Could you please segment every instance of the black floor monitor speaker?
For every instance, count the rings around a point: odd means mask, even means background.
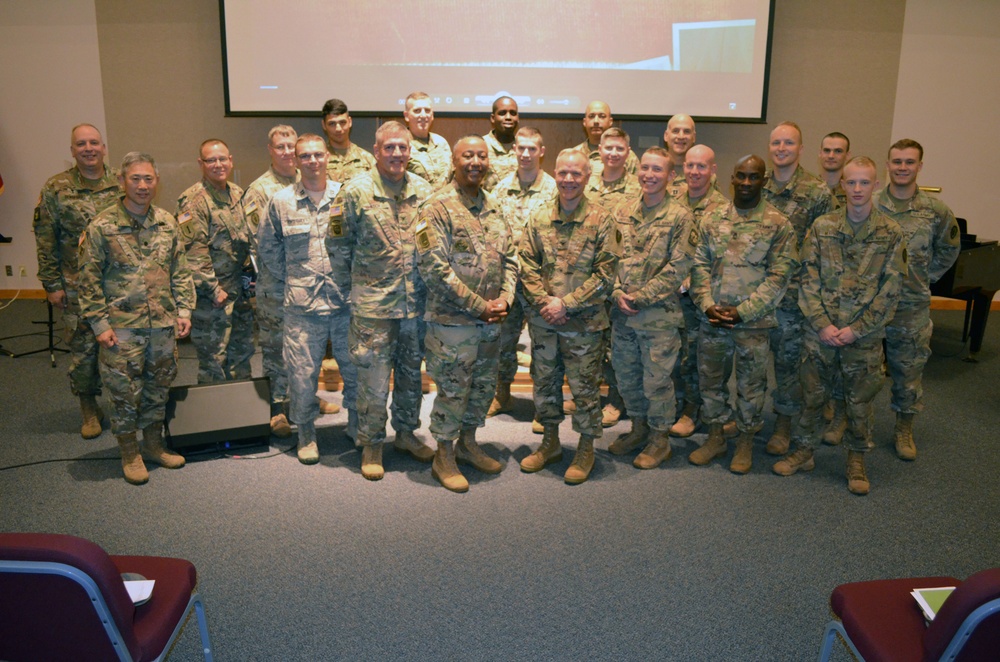
[[[230,449],[268,446],[270,433],[270,406],[269,383],[266,377],[209,384],[171,387],[167,405],[165,422],[168,445],[174,450],[183,454],[212,450],[225,451]]]

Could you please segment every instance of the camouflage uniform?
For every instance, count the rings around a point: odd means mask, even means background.
[[[564,419],[562,389],[564,374],[568,381],[577,409],[572,415],[573,429],[580,434],[598,438],[602,435],[602,417],[600,409],[600,369],[604,346],[603,334],[610,327],[606,304],[621,251],[621,237],[613,218],[603,207],[583,198],[570,214],[562,213],[558,199],[531,214],[520,246],[521,278],[528,307],[528,321],[532,342],[531,374],[534,385],[534,401],[537,420],[544,426],[556,426]],[[550,296],[561,298],[568,312],[568,322],[558,326],[547,323],[539,312]]]
[[[177,219],[196,287],[197,301],[192,317],[191,339],[199,359],[198,383],[210,383],[233,379],[245,379],[251,377],[250,360],[254,352],[253,339],[253,311],[243,281],[243,269],[249,263],[250,233],[240,202],[243,192],[239,186],[228,182],[226,192],[220,192],[206,179],[185,190],[178,199]],[[221,308],[214,307],[213,302],[221,292],[228,294],[225,303]]]
[[[450,179],[452,167],[452,150],[446,139],[436,133],[430,133],[427,142],[414,138],[410,142],[410,159],[407,165],[407,170],[417,175],[429,183],[434,191],[440,188]]]
[[[506,149],[496,136],[494,130],[482,137],[488,146],[489,156],[489,169],[482,186],[484,190],[492,192],[500,181],[511,173],[516,173],[518,165],[517,155],[514,149]]]
[[[34,212],[33,230],[36,236],[38,266],[38,278],[47,293],[66,291],[66,307],[63,312],[64,338],[72,354],[68,371],[72,393],[76,395],[100,395],[101,382],[98,370],[98,345],[89,325],[81,320],[77,289],[79,240],[86,227],[101,211],[115,204],[122,192],[118,182],[118,170],[105,166],[103,177],[93,184],[84,179],[77,166],[52,177],[44,185]]]
[[[667,189],[669,194],[676,199],[690,206],[688,198],[688,187],[685,175],[683,171],[683,167],[681,167],[669,184]],[[717,177],[713,174],[710,178],[709,187],[709,191],[715,191],[724,196],[718,184]]]
[[[839,181],[835,187],[828,187],[835,200],[838,207],[846,206],[847,202],[847,196],[842,185],[842,181]]]
[[[522,189],[516,171],[503,179],[494,190],[497,199],[511,228],[515,247],[519,246],[529,217],[537,209],[552,202],[558,195],[554,177],[540,170],[535,180],[528,189]],[[522,288],[518,279],[517,294],[507,316],[501,324],[501,343],[498,374],[498,383],[510,384],[514,381],[518,367],[517,360],[517,344],[525,323],[524,298]]]
[[[905,237],[908,271],[904,274],[899,301],[895,315],[886,327],[886,357],[892,384],[892,409],[903,414],[914,414],[922,410],[922,372],[931,353],[930,344],[932,325],[929,314],[931,297],[930,284],[940,279],[956,260],[961,249],[959,226],[953,213],[943,202],[918,190],[914,197],[904,201],[894,199],[886,187],[876,196],[875,201],[878,209],[901,227]]]
[[[675,418],[676,406],[672,374],[681,346],[679,330],[683,323],[678,292],[681,282],[687,277],[696,240],[694,218],[691,212],[666,194],[661,202],[647,211],[641,198],[621,205],[616,212],[618,229],[622,236],[622,256],[619,261],[611,301],[616,302],[624,294],[634,297],[634,307],[640,311],[635,315],[625,315],[616,306],[612,309],[614,369],[619,379],[619,388],[629,416],[647,418],[651,429],[667,433]]]
[[[176,222],[168,212],[153,206],[142,219],[135,219],[119,201],[99,215],[87,228],[79,247],[79,302],[81,314],[96,336],[113,328],[119,344],[110,349],[101,346],[99,355],[101,376],[109,391],[114,410],[111,418],[113,434],[120,436],[163,422],[169,387],[177,373],[175,327],[177,317],[190,317],[195,303],[195,290]]]
[[[328,246],[337,256],[332,261],[336,283],[350,283],[352,313],[348,341],[350,353],[358,373],[358,426],[356,442],[361,445],[382,443],[385,438],[390,373],[394,379],[392,403],[392,426],[398,432],[418,429],[422,396],[421,383],[421,364],[424,354],[426,288],[417,271],[414,226],[417,206],[432,193],[430,184],[414,174],[405,175],[398,197],[386,187],[377,169],[352,179],[339,193],[334,205],[343,211],[342,222],[330,222]]]
[[[603,163],[600,158],[599,146],[592,146],[586,140],[572,149],[574,149],[588,155],[592,171],[590,175],[600,177],[603,171]],[[634,151],[630,149],[626,158],[624,167],[627,174],[635,175],[638,172],[640,161]]]
[[[805,335],[805,321],[797,304],[799,274],[793,274],[786,292],[777,311],[777,326],[770,333],[770,344],[773,355],[776,386],[773,393],[774,411],[781,415],[794,416],[801,410],[803,396],[798,375],[803,339]],[[833,210],[836,204],[825,183],[798,165],[789,181],[782,186],[774,178],[773,169],[769,168],[766,173],[767,179],[762,193],[766,200],[788,218],[796,235],[796,250],[800,248],[806,233],[816,218]]]
[[[805,239],[801,253],[802,270],[798,303],[807,322],[803,359],[800,364],[804,407],[795,434],[800,448],[816,449],[823,429],[822,411],[837,377],[842,378],[848,423],[847,449],[863,453],[872,447],[873,410],[872,403],[884,382],[882,344],[886,325],[894,313],[906,267],[903,230],[875,207],[861,226],[853,227],[846,218],[846,208],[841,208],[816,220]],[[854,343],[840,347],[831,347],[820,343],[818,332],[831,324],[839,328],[850,326],[858,338]]]
[[[420,274],[427,286],[426,321],[426,366],[437,386],[437,394],[432,407],[430,430],[437,442],[450,442],[458,439],[460,431],[482,427],[495,391],[500,325],[484,323],[478,319],[492,299],[503,299],[510,308],[514,298],[517,274],[517,255],[511,231],[494,197],[483,190],[472,199],[452,182],[434,193],[419,209],[416,230]]]
[[[787,218],[762,199],[758,205],[742,214],[731,204],[717,206],[700,218],[697,244],[691,278],[691,298],[701,312],[714,305],[735,306],[742,321],[731,329],[712,326],[703,315],[698,348],[699,377],[704,403],[701,419],[708,425],[725,423],[733,417],[729,404],[728,384],[735,352],[736,359],[738,407],[737,426],[741,432],[754,433],[763,427],[763,411],[766,393],[769,331],[777,325],[776,309],[787,287],[789,279],[799,266],[794,232]]]
[[[328,178],[343,185],[360,174],[366,173],[375,168],[376,161],[372,154],[352,142],[343,155],[327,141],[327,147],[329,154],[327,169]]]
[[[286,403],[288,398],[288,379],[283,360],[283,340],[282,336],[284,285],[258,259],[255,292],[255,317],[258,328],[258,339],[262,352],[262,364],[264,375],[269,379],[271,404],[276,405]],[[274,194],[282,189],[295,183],[298,177],[283,177],[271,167],[248,187],[244,193],[241,203],[243,213],[251,233],[252,249],[256,255],[256,238],[260,220],[267,211],[267,206]]]
[[[273,196],[258,231],[258,250],[261,263],[284,285],[284,360],[289,380],[290,418],[300,426],[312,424],[320,413],[316,393],[322,362],[329,341],[343,381],[343,407],[351,411],[356,408],[357,371],[350,359],[347,343],[350,314],[348,300],[350,284],[336,282],[330,251],[329,226],[342,213],[333,201],[341,187],[338,183],[328,180],[325,193],[317,206],[300,182],[281,190]]]

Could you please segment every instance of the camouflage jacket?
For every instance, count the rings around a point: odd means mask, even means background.
[[[143,220],[135,220],[120,202],[102,212],[87,228],[79,246],[80,272],[79,296],[82,315],[97,336],[112,328],[172,328],[178,317],[189,318],[195,305],[195,290],[175,218],[164,210],[152,205]]]
[[[227,293],[229,300],[235,300],[242,290],[242,272],[249,259],[250,245],[250,231],[243,215],[240,203],[243,193],[241,187],[228,182],[226,192],[220,192],[205,179],[184,191],[177,201],[177,219],[188,256],[188,262],[194,278],[197,295],[212,300],[216,299],[221,290]]]
[[[680,174],[675,176],[668,185],[668,192],[671,196],[685,204],[690,208],[691,206],[689,195],[688,185],[682,169]],[[702,199],[706,198],[714,192],[724,199],[726,198],[719,187],[717,176],[713,174],[710,179],[708,191]]]
[[[351,143],[345,154],[339,154],[332,145],[327,142],[327,147],[329,154],[327,169],[328,178],[343,185],[356,176],[371,171],[375,166],[375,158],[371,153],[355,144]]]
[[[122,192],[118,182],[118,170],[105,166],[104,175],[92,189],[83,178],[78,168],[75,166],[45,181],[34,213],[33,228],[37,247],[38,277],[46,292],[66,291],[69,305],[76,306],[78,266],[78,248],[81,236],[88,224],[102,211],[115,204]]]
[[[900,226],[904,234],[908,269],[904,276],[897,311],[902,311],[929,307],[931,298],[930,284],[938,281],[957,259],[961,249],[959,226],[954,215],[945,203],[919,190],[916,195],[906,201],[896,201],[885,188],[877,193],[874,199],[878,209]]]
[[[608,327],[609,320],[606,306],[618,261],[622,253],[620,233],[612,216],[602,207],[583,198],[573,212],[566,214],[561,212],[558,197],[553,203],[536,211],[530,218],[520,247],[521,273],[524,294],[529,304],[527,315],[532,324],[561,331],[599,331]],[[541,317],[540,310],[550,296],[561,298],[567,309],[569,320],[561,326],[550,325]]]
[[[260,261],[284,286],[284,306],[286,311],[301,315],[326,314],[348,307],[349,284],[343,285],[335,280],[332,260],[337,253],[330,254],[329,225],[332,217],[342,214],[334,200],[341,187],[339,183],[327,179],[327,188],[318,205],[312,200],[301,181],[281,190],[272,197],[258,230],[258,250]]]
[[[884,337],[884,328],[893,316],[899,297],[902,278],[906,272],[905,243],[903,232],[899,226],[873,206],[870,216],[855,230],[846,218],[846,208],[841,208],[816,220],[806,237],[801,253],[801,291],[798,304],[803,314],[814,330],[818,332],[831,324],[839,328],[850,327],[858,337],[875,339]]]
[[[600,177],[603,171],[603,163],[600,158],[600,154],[599,147],[592,147],[587,140],[572,148],[587,155],[589,159],[592,169],[591,176],[595,176]],[[625,173],[635,175],[638,171],[640,160],[633,150],[630,149],[626,158],[625,165]]]
[[[298,173],[293,177],[283,177],[271,167],[245,190],[240,203],[241,210],[249,228],[251,241],[251,251],[256,257],[257,253],[257,234],[261,219],[267,212],[267,207],[273,195],[282,189],[295,183],[298,179]],[[256,289],[258,293],[265,292],[274,293],[278,288],[279,282],[275,276],[257,260],[255,265],[257,273]]]
[[[715,207],[700,218],[697,247],[694,254],[690,294],[697,307],[703,311],[714,305],[735,306],[742,321],[736,328],[771,328],[777,326],[775,311],[786,290],[789,279],[799,266],[795,237],[788,219],[762,198],[758,204],[743,217],[732,204]]]
[[[642,198],[622,204],[616,211],[617,226],[622,237],[622,255],[619,261],[611,299],[614,304],[624,293],[634,297],[634,303],[639,312],[635,315],[623,316],[627,326],[638,329],[661,330],[682,327],[684,322],[678,291],[681,283],[688,275],[696,239],[695,222],[692,212],[668,195],[664,195],[663,199],[648,212],[644,212]]]
[[[604,182],[600,174],[592,174],[585,188],[584,194],[588,200],[601,206],[612,213],[620,204],[627,202],[631,203],[641,195],[641,187],[636,176],[626,172],[622,177],[611,182]]]
[[[518,160],[514,149],[505,149],[502,143],[496,138],[495,133],[492,131],[482,137],[488,146],[489,160],[489,168],[482,188],[487,191],[493,192],[497,184],[508,175],[517,170]]]
[[[452,167],[452,150],[446,139],[436,133],[430,133],[427,142],[416,139],[410,140],[410,159],[407,166],[407,170],[417,175],[429,183],[434,191],[442,187],[450,179]]]
[[[426,288],[418,272],[414,228],[419,204],[431,194],[431,184],[411,173],[406,174],[400,200],[394,200],[392,192],[387,192],[377,169],[353,179],[341,189],[334,204],[342,215],[330,219],[328,247],[335,255],[331,256],[335,280],[350,291],[352,314],[363,317],[386,319],[407,319],[423,315],[425,308]]]
[[[554,178],[540,169],[535,180],[528,189],[522,189],[518,177],[517,170],[504,178],[494,189],[494,194],[499,202],[513,233],[515,245],[519,246],[530,215],[536,210],[551,203],[558,195]]]

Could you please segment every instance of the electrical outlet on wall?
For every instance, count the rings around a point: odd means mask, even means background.
[[[11,265],[5,265],[5,272],[6,276],[10,277],[13,276],[13,272],[12,267]]]

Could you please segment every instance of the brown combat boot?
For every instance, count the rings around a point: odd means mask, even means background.
[[[588,478],[591,472],[595,462],[594,451],[594,437],[589,435],[581,435],[577,450],[573,460],[564,475],[564,481],[568,484],[579,484],[585,482]]]
[[[498,414],[512,411],[514,406],[513,400],[511,394],[511,384],[498,382],[494,398],[491,403],[486,415],[489,418]]]
[[[898,457],[903,460],[912,461],[916,459],[917,453],[912,433],[912,427],[915,414],[897,413],[894,435],[895,449]]]
[[[362,476],[368,480],[374,481],[382,479],[384,475],[384,469],[382,461],[382,453],[383,443],[373,444],[369,443],[362,446],[361,471]]]
[[[536,419],[532,421],[532,434],[544,434],[544,427],[541,422]]]
[[[305,424],[299,423],[298,430],[297,457],[302,464],[310,465],[318,463],[320,459],[316,437],[315,424],[313,423]]]
[[[752,451],[754,434],[751,432],[741,432],[737,442],[733,458],[730,465],[730,471],[739,474],[745,474],[750,471],[752,464]]]
[[[164,448],[162,441],[162,423],[157,423],[146,426],[143,430],[143,440],[141,446],[142,455],[144,459],[169,469],[175,469],[183,467],[185,463],[185,457]]]
[[[624,455],[639,447],[646,442],[650,431],[646,417],[642,417],[637,416],[631,418],[631,430],[618,436],[608,447],[609,452],[616,455]]]
[[[420,462],[432,462],[436,452],[416,437],[413,431],[407,430],[401,430],[396,433],[393,446],[396,451],[403,453],[407,453]]]
[[[791,440],[791,416],[777,414],[774,431],[765,448],[766,452],[771,455],[784,455],[788,452]]]
[[[136,437],[136,432],[117,435],[117,440],[119,445],[121,456],[123,473],[126,481],[135,485],[140,485],[148,482],[149,475],[141,457],[138,443]]]
[[[870,484],[866,474],[864,458],[865,454],[861,452],[853,451],[848,451],[846,475],[848,482],[848,488],[851,493],[858,495],[867,495],[870,490]]]
[[[95,395],[79,395],[82,418],[81,435],[84,439],[90,439],[98,437],[102,433],[101,421],[103,415],[98,406]]]
[[[282,412],[271,417],[270,422],[270,429],[272,434],[280,438],[286,438],[292,435],[292,431],[291,426],[286,415]]]
[[[833,400],[833,412],[829,424],[823,434],[822,441],[825,445],[835,446],[841,443],[848,424],[847,420],[846,405],[844,401],[840,400]]]
[[[799,471],[812,471],[815,467],[815,461],[813,455],[813,450],[802,447],[799,447],[793,452],[789,454],[784,458],[776,462],[772,467],[773,473],[783,476],[790,476]]]
[[[558,430],[558,426],[549,426],[544,428],[543,437],[542,442],[538,450],[524,458],[520,463],[522,471],[530,473],[539,471],[549,464],[562,460],[562,449],[559,441]]]
[[[478,444],[475,439],[476,429],[462,429],[458,442],[455,447],[455,454],[457,462],[461,464],[467,464],[486,474],[497,474],[501,472],[503,467],[501,463],[487,455]]]
[[[692,403],[685,402],[680,418],[672,425],[669,431],[669,435],[681,438],[686,438],[691,436],[696,430],[698,426],[698,422],[699,406]]]
[[[438,441],[438,449],[432,462],[432,476],[444,487],[450,491],[461,493],[468,492],[469,484],[467,480],[461,473],[457,467],[453,441],[444,442]]]
[[[671,457],[672,451],[668,433],[664,431],[653,430],[649,436],[649,443],[639,455],[633,460],[633,466],[639,469],[654,469]]]
[[[724,456],[727,451],[727,446],[726,441],[723,435],[723,426],[720,424],[710,424],[708,439],[703,445],[691,453],[688,458],[690,463],[700,466],[708,465],[712,460]]]
[[[335,414],[340,412],[341,408],[337,403],[326,400],[317,396],[320,413],[323,415]]]

